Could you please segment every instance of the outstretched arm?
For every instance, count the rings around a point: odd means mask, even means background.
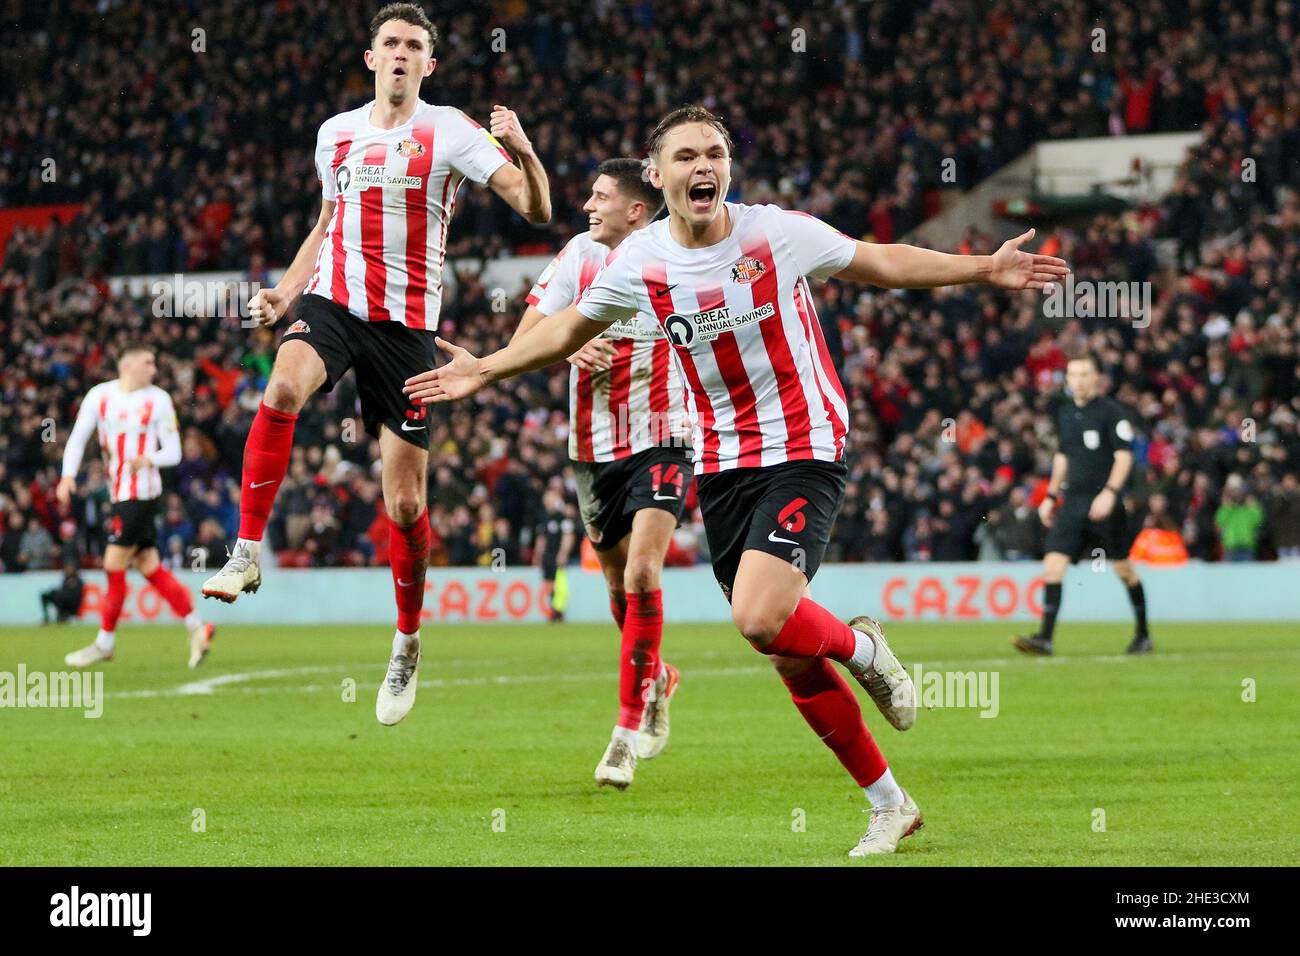
[[[858,242],[852,261],[836,277],[897,289],[927,288],[981,282],[1011,289],[1039,289],[1064,277],[1069,271],[1064,259],[1019,251],[1020,247],[1033,238],[1036,231],[1032,229],[1008,241],[992,256],[969,256],[948,254],[904,244],[878,244]]]
[[[482,358],[475,357],[465,349],[437,337],[436,344],[452,359],[447,364],[407,379],[403,391],[412,401],[427,404],[463,398],[496,381],[546,366],[566,358],[602,331],[606,324],[586,318],[574,305],[543,318],[525,332],[516,335],[506,347]]]
[[[569,362],[581,369],[590,372],[604,371],[609,369],[613,358],[617,350],[608,340],[596,336],[567,358]],[[536,306],[529,305],[526,309],[512,338],[512,344],[547,316]]]

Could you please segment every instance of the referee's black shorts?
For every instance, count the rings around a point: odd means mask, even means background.
[[[335,301],[313,294],[302,295],[293,321],[282,337],[282,341],[303,340],[317,352],[325,366],[327,379],[322,391],[331,391],[349,368],[354,368],[364,423],[372,435],[379,437],[381,425],[385,425],[401,439],[427,450],[429,446],[428,406],[413,404],[402,392],[406,379],[435,367],[437,353],[434,331],[412,329],[396,321],[367,322],[353,315]]]
[[[1121,499],[1117,499],[1109,516],[1101,521],[1091,521],[1087,515],[1094,495],[1080,495],[1068,499],[1056,512],[1052,527],[1048,530],[1044,544],[1045,553],[1065,553],[1072,562],[1098,557],[1097,550],[1107,561],[1126,560],[1136,536],[1130,526],[1130,521]]]

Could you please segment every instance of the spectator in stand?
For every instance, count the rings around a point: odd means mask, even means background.
[[[556,210],[580,208],[577,194],[614,143],[631,153],[667,101],[706,97],[739,131],[733,200],[780,203],[825,217],[851,234],[898,240],[938,207],[942,190],[968,187],[1039,140],[1094,132],[1200,130],[1170,196],[1118,215],[1101,215],[1043,237],[1085,280],[1151,281],[1155,297],[1149,325],[1045,316],[1037,300],[968,287],[896,294],[829,284],[812,292],[828,349],[843,382],[849,418],[844,454],[851,487],[827,559],[880,560],[1037,551],[1009,522],[1048,469],[1047,399],[1060,388],[1065,348],[1084,341],[1138,424],[1134,510],[1159,493],[1193,558],[1218,557],[1220,490],[1232,475],[1249,479],[1270,516],[1255,553],[1296,553],[1284,476],[1300,471],[1300,74],[1290,38],[1300,33],[1300,4],[1256,4],[1245,18],[1226,2],[1139,11],[1117,0],[1026,19],[1014,0],[983,4],[845,4],[841,16],[808,23],[808,53],[790,56],[773,24],[800,21],[803,8],[786,0],[706,4],[598,5],[575,19],[562,4],[544,0],[511,26],[517,41],[482,69],[482,39],[495,14],[488,4],[445,19],[435,97],[481,118],[501,99],[537,121],[536,147],[550,170]],[[189,7],[164,0],[145,18],[114,8],[78,35],[58,28],[63,6],[19,5],[14,42],[0,49],[0,91],[11,106],[0,122],[0,207],[73,200],[82,210],[66,227],[17,229],[0,253],[0,530],[32,518],[91,565],[102,555],[106,485],[95,471],[66,518],[42,503],[62,447],[39,439],[45,418],[65,426],[120,344],[147,327],[159,353],[159,383],[176,397],[186,454],[173,480],[196,546],[221,559],[248,427],[264,386],[275,334],[212,315],[155,323],[149,296],[131,297],[104,277],[214,267],[259,280],[289,260],[314,215],[310,139],[320,120],[354,95],[360,71],[319,68],[365,16],[351,6],[289,0],[255,16],[231,0],[204,5],[210,36],[239,37],[195,59],[171,23]],[[490,536],[518,560],[531,551],[547,486],[571,487],[564,454],[567,367],[540,371],[434,423],[428,491],[435,561],[477,563]],[[340,434],[358,411],[351,375],[300,415],[294,459],[269,540],[292,556],[306,538],[318,492],[338,483],[326,502],[339,526],[335,560],[383,562],[349,465],[369,475],[376,450]],[[452,221],[443,333],[480,354],[509,338],[523,306],[517,289],[501,304],[464,258],[556,249],[587,224],[578,216],[541,232],[469,193]],[[1095,55],[1076,42],[1099,16],[1142,43]],[[49,184],[32,173],[58,144],[77,144],[78,156]],[[160,57],[184,53],[187,71],[144,71],[133,52],[146,46]],[[965,253],[990,252],[999,238],[971,230],[959,240]],[[296,68],[271,55],[235,62],[236,50],[287,50]],[[22,542],[3,532],[0,558],[20,559]],[[943,418],[962,421],[957,440],[943,442]],[[923,89],[928,107],[885,93]],[[765,64],[756,83],[736,80],[751,63]],[[818,124],[828,116],[844,134],[829,140]],[[944,158],[954,159],[959,181],[943,181]],[[655,41],[683,21],[671,44]],[[791,112],[792,99],[820,108]]]
[[[20,539],[20,549],[27,568],[31,570],[41,570],[53,568],[56,552],[54,539],[38,517],[34,516],[28,519],[25,532]]]
[[[28,557],[23,548],[23,538],[26,532],[22,515],[16,511],[12,511],[8,514],[3,531],[0,535],[0,573],[20,573],[28,569]]]
[[[990,514],[989,520],[999,559],[1012,561],[1033,560],[1041,553],[1042,532],[1036,509],[1030,505],[1028,494],[1021,486],[1011,490],[1006,502]]]
[[[1269,528],[1279,560],[1300,561],[1300,481],[1294,471],[1284,474],[1281,483],[1271,494],[1268,500]]]
[[[1143,518],[1142,530],[1137,535],[1130,552],[1130,560],[1156,565],[1184,564],[1190,556],[1168,508],[1168,499],[1164,495],[1157,493],[1152,495],[1147,504],[1147,511]]]
[[[1263,521],[1263,511],[1255,497],[1247,492],[1239,475],[1231,475],[1224,491],[1224,500],[1215,513],[1215,523],[1219,530],[1225,561],[1249,561],[1255,559],[1260,527]]]
[[[313,504],[302,548],[308,556],[308,566],[315,567],[332,566],[337,563],[336,548],[339,537],[338,523],[328,498],[322,496]]]

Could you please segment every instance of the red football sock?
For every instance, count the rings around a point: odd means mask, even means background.
[[[101,629],[108,633],[114,633],[126,596],[126,570],[106,571],[108,582],[107,592],[101,606]]]
[[[824,657],[814,661],[801,673],[783,680],[790,692],[795,705],[813,730],[834,753],[859,786],[866,787],[879,779],[888,765],[863,720],[857,698],[834,665]]]
[[[627,596],[624,592],[620,591],[618,592],[610,592],[610,606],[612,614],[621,632],[624,627],[628,608]]]
[[[403,530],[389,518],[389,555],[398,613],[397,629],[404,634],[414,634],[419,630],[430,544],[430,529],[427,508],[422,511],[411,528]]]
[[[252,541],[261,541],[280,484],[287,471],[293,440],[293,432],[297,416],[273,409],[262,402],[253,421],[245,446],[241,492],[239,537]]]
[[[147,580],[165,599],[176,616],[184,618],[195,610],[189,590],[176,579],[165,566],[159,565],[152,573],[146,576]]]
[[[627,593],[627,616],[622,628],[620,656],[620,705],[617,726],[634,730],[639,729],[644,711],[647,680],[653,681],[659,670],[659,658],[663,629],[662,590]]]
[[[853,655],[856,644],[855,632],[826,609],[805,596],[799,602],[795,609],[771,643],[761,649],[764,654],[800,658],[827,657],[844,663]]]

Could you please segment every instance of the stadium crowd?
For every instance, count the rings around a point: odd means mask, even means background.
[[[1039,138],[1204,128],[1172,194],[1156,206],[1059,225],[1046,240],[1086,279],[1152,282],[1156,298],[1145,328],[1123,319],[1049,319],[1039,297],[971,288],[893,294],[830,282],[816,290],[820,317],[850,402],[850,487],[828,560],[1033,558],[1042,546],[1036,510],[1053,445],[1049,422],[1068,352],[1085,347],[1098,356],[1116,396],[1134,411],[1139,439],[1129,504],[1146,537],[1200,558],[1300,557],[1300,375],[1300,65],[1292,52],[1298,15],[1288,4],[1192,2],[1138,10],[1114,1],[1042,11],[1029,2],[833,5],[814,18],[795,3],[655,3],[529,4],[528,16],[481,5],[446,20],[426,98],[458,104],[480,119],[499,100],[518,110],[550,173],[557,218],[545,231],[529,227],[481,189],[461,192],[448,258],[553,250],[584,224],[578,212],[593,165],[610,154],[637,154],[654,117],[681,100],[699,100],[724,113],[737,133],[735,200],[797,206],[865,239],[896,240],[938,207],[940,189],[969,187]],[[111,358],[125,340],[148,339],[181,418],[184,458],[172,475],[159,542],[169,563],[188,566],[234,539],[242,445],[274,355],[276,336],[220,317],[156,320],[148,299],[110,293],[106,276],[226,268],[256,279],[289,259],[316,214],[310,144],[319,121],[370,96],[357,47],[368,8],[285,0],[254,16],[225,0],[193,14],[187,4],[112,3],[104,19],[85,1],[4,10],[34,42],[0,50],[0,88],[14,105],[0,120],[0,206],[84,201],[76,220],[41,231],[19,229],[0,253],[0,567],[7,571],[94,560],[103,548],[104,478],[93,459],[71,514],[53,503],[58,464],[81,394],[113,373]],[[566,458],[567,370],[561,366],[436,416],[429,483],[435,564],[531,561],[547,487],[574,499]],[[386,563],[375,441],[362,430],[351,377],[306,407],[269,536],[282,561],[306,565]],[[474,351],[502,343],[513,330],[526,288],[509,290],[505,309],[465,267],[441,317],[445,334]],[[704,559],[696,510],[680,532],[673,560]],[[96,17],[96,30],[74,34],[54,27],[72,13]],[[1106,23],[1108,53],[1089,53],[1094,21]],[[970,235],[970,251],[993,251],[994,237]],[[957,181],[941,181],[944,157],[956,158]],[[788,110],[792,96],[817,108]]]

